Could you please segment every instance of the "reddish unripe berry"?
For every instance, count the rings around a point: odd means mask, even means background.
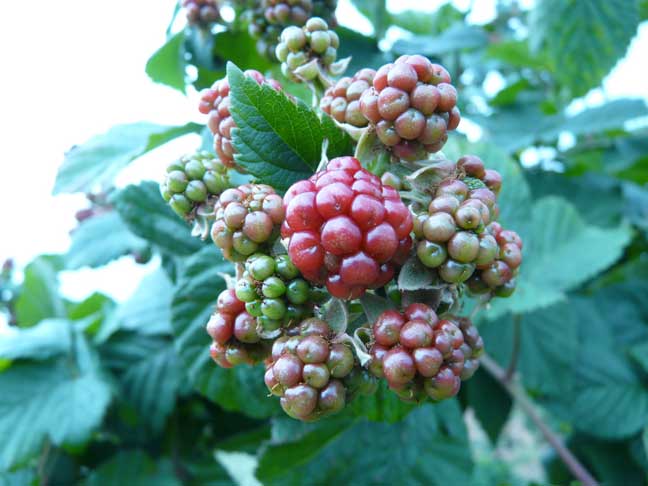
[[[443,117],[436,114],[433,114],[426,119],[424,128],[418,139],[422,143],[426,145],[431,145],[439,143],[444,144],[447,137],[447,124]]]
[[[216,364],[223,368],[232,368],[233,364],[228,361],[226,357],[226,351],[225,347],[221,344],[214,341],[210,346],[209,351],[210,351],[210,355]]]
[[[392,122],[386,120],[382,120],[377,123],[376,128],[376,134],[382,143],[387,146],[394,146],[398,144],[401,140],[401,138],[398,134]]]
[[[477,189],[471,190],[469,194],[470,198],[477,199],[481,201],[490,209],[495,205],[496,201],[496,197],[494,193],[490,189],[486,188],[479,188]]]
[[[481,226],[481,222],[485,225],[489,223],[491,219],[491,211],[482,201],[477,199],[470,198],[461,203],[461,207],[471,207],[478,210],[480,215],[481,220],[479,222]]]
[[[343,255],[359,251],[362,241],[362,233],[360,229],[348,216],[339,216],[327,221],[322,228],[321,235],[321,242],[325,250],[335,255]]]
[[[306,337],[298,344],[296,352],[301,361],[305,363],[322,363],[327,360],[329,352],[329,346],[327,341],[321,336],[312,335]]]
[[[386,211],[383,202],[375,197],[364,194],[360,194],[355,197],[351,206],[350,215],[358,226],[364,231],[377,226],[384,221]]]
[[[351,350],[345,344],[332,344],[329,351],[329,356],[326,363],[332,377],[337,378],[343,378],[349,374],[353,368],[354,362],[354,356]]]
[[[364,117],[371,122],[375,124],[381,120],[381,116],[378,107],[378,95],[375,91],[370,89],[363,94],[359,101],[360,105],[360,109]]]
[[[452,216],[442,212],[433,214],[424,221],[422,229],[423,234],[428,241],[439,243],[446,242],[452,238],[456,232],[456,224]]]
[[[496,235],[496,239],[498,243],[502,246],[508,243],[516,244],[521,251],[523,247],[522,240],[516,232],[511,230],[502,230]]]
[[[376,343],[371,350],[372,359],[368,365],[368,369],[370,373],[379,378],[381,378],[384,376],[383,369],[383,359],[389,349]]]
[[[292,387],[301,381],[303,365],[302,361],[297,357],[291,354],[284,354],[274,363],[273,368],[274,375],[279,384],[285,387]]]
[[[418,77],[416,70],[411,66],[405,63],[397,63],[399,64],[394,64],[387,74],[387,81],[389,86],[408,92],[412,90],[417,85]]]
[[[405,319],[410,320],[419,319],[424,321],[433,326],[438,322],[438,318],[436,312],[430,307],[424,304],[420,303],[411,303],[404,311]]]
[[[286,220],[290,226],[294,231],[301,231],[308,230],[317,231],[323,222],[322,218],[316,209],[315,202],[315,194],[311,192],[299,194],[292,199],[288,205],[286,211],[287,216]]]
[[[499,172],[495,170],[490,169],[486,169],[483,179],[484,184],[497,195],[500,192],[502,183],[502,178]]]
[[[447,247],[450,257],[459,262],[464,263],[468,263],[475,260],[479,251],[479,238],[474,233],[467,231],[459,231],[453,235],[451,239],[447,242]]]
[[[481,179],[485,176],[485,169],[483,161],[478,157],[474,155],[466,155],[457,160],[457,167],[463,170],[466,175],[472,177],[476,178]]]
[[[416,86],[410,95],[411,103],[412,107],[419,111],[426,117],[428,117],[434,113],[439,101],[440,95],[439,91],[435,86],[424,84]]]
[[[272,220],[269,215],[262,211],[254,211],[246,215],[242,230],[245,235],[251,240],[256,243],[262,243],[268,240],[272,233],[274,225]]]
[[[455,106],[449,113],[447,124],[447,129],[450,131],[457,129],[461,120],[461,114],[459,108]]]
[[[302,373],[304,382],[308,385],[318,389],[321,389],[329,383],[330,373],[328,367],[323,364],[309,364],[304,365],[303,371]]]
[[[511,279],[513,275],[510,267],[504,262],[496,259],[489,267],[482,271],[481,277],[484,282],[492,288],[498,287],[503,285]]]
[[[377,91],[381,91],[385,89],[388,85],[388,72],[392,69],[393,64],[387,64],[380,67],[377,71],[373,81],[373,86]]]
[[[231,338],[233,333],[234,319],[232,315],[220,312],[217,312],[211,316],[206,326],[206,330],[207,332],[213,340],[220,344],[224,344]]]
[[[438,272],[442,279],[450,283],[461,283],[467,280],[473,273],[476,267],[474,263],[463,263],[450,259],[448,259],[439,267]]]
[[[400,137],[407,140],[414,140],[420,136],[426,124],[426,119],[417,109],[410,108],[397,117],[394,123],[395,130]]]
[[[433,329],[426,321],[419,319],[414,319],[405,323],[401,330],[399,338],[400,344],[408,348],[420,348],[429,346],[433,340]]]
[[[417,244],[417,255],[419,259],[426,267],[435,268],[439,266],[445,262],[447,258],[447,250],[445,245],[432,242],[424,239]]]
[[[452,196],[441,196],[433,199],[430,203],[428,209],[428,213],[433,214],[439,212],[444,212],[450,214],[454,214],[459,207],[460,203],[458,199]]]
[[[471,378],[477,370],[479,366],[479,360],[475,359],[466,359],[464,363],[460,378],[463,382]]]
[[[383,372],[389,384],[397,386],[402,385],[414,379],[416,373],[416,369],[414,361],[410,353],[401,348],[394,348],[387,352],[383,360]]]
[[[472,206],[463,206],[458,208],[454,216],[457,225],[463,229],[473,229],[478,228],[482,221],[481,215],[480,211],[476,208]]]
[[[307,385],[300,384],[286,389],[284,395],[280,401],[283,410],[290,416],[297,419],[305,419],[316,409],[318,398],[318,393],[314,388]]]
[[[340,380],[331,380],[326,387],[319,392],[318,406],[321,411],[328,414],[332,414],[340,411],[344,408],[346,401],[346,389]]]
[[[405,323],[405,320],[399,312],[392,310],[382,312],[373,326],[374,338],[379,345],[386,346],[392,346],[398,343],[401,329]]]
[[[278,396],[282,396],[284,392],[284,388],[279,384],[274,375],[272,367],[270,367],[265,371],[264,378],[264,382],[270,392],[274,395]]]
[[[363,243],[363,250],[379,263],[384,263],[394,256],[399,246],[399,240],[392,226],[387,223],[383,223],[368,231],[365,235]]]
[[[457,198],[461,203],[468,197],[469,189],[467,185],[463,182],[455,179],[456,180],[446,180],[441,182],[438,187],[436,193],[436,197],[445,196],[451,196]]]
[[[359,252],[354,255],[343,259],[340,269],[340,276],[347,285],[354,285],[369,286],[378,278],[379,266],[375,260],[363,252]]]
[[[305,274],[313,275],[317,273],[324,263],[324,250],[320,243],[318,236],[312,232],[299,232],[291,235],[288,252],[291,259],[296,266]]]
[[[278,360],[279,358],[284,352],[286,344],[289,338],[286,336],[282,336],[274,340],[272,347],[271,356],[274,361]]]
[[[451,83],[451,78],[447,70],[442,66],[438,64],[431,64],[430,69],[430,78],[429,82],[433,84],[437,85],[441,83]]]
[[[519,267],[522,261],[522,254],[520,248],[516,244],[512,243],[507,243],[500,249],[500,259],[506,263],[510,268],[514,270]]]
[[[325,337],[329,335],[330,331],[330,328],[326,322],[320,319],[314,318],[310,318],[301,322],[299,326],[299,332],[301,336],[309,336],[313,335]]]
[[[438,401],[446,399],[456,395],[460,389],[461,381],[459,377],[455,376],[451,369],[445,366],[439,370],[437,375],[431,378],[427,378],[424,382],[425,391],[432,400]]]
[[[440,367],[443,363],[443,357],[440,351],[434,347],[423,347],[412,350],[412,354],[416,368],[419,374],[426,378],[436,375]]]
[[[317,210],[323,218],[329,219],[342,214],[347,214],[353,201],[354,194],[348,185],[338,182],[336,182],[322,188],[317,194],[316,201]]]
[[[482,234],[479,239],[479,250],[475,262],[478,268],[489,265],[494,261],[498,254],[499,248],[495,239],[492,235],[486,234]]]
[[[410,103],[408,94],[404,91],[391,87],[387,87],[378,94],[378,110],[381,117],[385,120],[393,121],[400,115],[408,109]]]
[[[234,289],[225,289],[218,297],[216,306],[218,311],[235,315],[245,310],[245,303],[239,300],[236,296]]]
[[[247,312],[241,312],[236,318],[234,322],[234,329],[233,327],[234,336],[240,341],[244,343],[255,343],[261,339],[256,330],[256,319]]]

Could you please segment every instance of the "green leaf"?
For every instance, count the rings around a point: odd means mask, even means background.
[[[349,313],[345,302],[336,298],[332,298],[323,306],[322,313],[322,319],[327,322],[332,330],[337,334],[341,334],[347,331],[346,330],[349,322]]]
[[[266,485],[299,484],[304,477],[314,484],[353,484],[358,486],[380,484],[426,484],[431,485],[470,484],[472,465],[466,432],[457,402],[453,400],[435,405],[423,405],[410,414],[401,422],[392,425],[360,421],[350,426],[342,419],[325,420],[316,424],[301,438],[283,443],[271,443],[261,456],[256,476]]]
[[[97,215],[82,222],[73,232],[71,246],[65,257],[66,269],[77,269],[85,266],[98,267],[103,265],[126,254],[142,252],[146,249],[147,243],[129,231],[117,212],[111,211]]]
[[[182,484],[179,479],[175,477],[173,466],[170,460],[164,459],[156,463],[144,452],[139,450],[132,450],[128,451],[122,450],[103,463],[91,473],[86,483],[87,486],[117,486],[123,484],[126,478],[129,486],[178,486]]]
[[[498,43],[492,43],[487,47],[486,54],[488,58],[499,60],[514,67],[523,68],[530,68],[540,70],[547,69],[549,63],[547,59],[539,53],[531,53],[527,40],[506,40]]]
[[[462,22],[464,15],[450,3],[446,3],[433,12],[424,12],[417,10],[406,10],[395,13],[390,13],[389,17],[391,24],[402,28],[408,30],[413,33],[421,35],[437,34],[447,29],[453,24],[458,22]]]
[[[111,398],[110,386],[101,375],[93,356],[82,336],[75,339],[77,353],[75,363],[65,359],[43,363],[15,363],[0,375],[0,389],[4,390],[0,398],[0,434],[3,438],[3,446],[0,450],[0,470],[21,463],[39,452],[42,443],[47,436],[55,445],[84,445],[101,422]]]
[[[392,57],[378,47],[378,41],[372,37],[365,36],[356,31],[340,26],[335,29],[340,39],[340,47],[338,50],[338,59],[351,57],[351,59],[347,72],[354,73],[363,68],[370,68],[377,69],[382,65],[392,61]]]
[[[143,278],[139,286],[131,297],[117,309],[117,318],[122,329],[137,331],[142,334],[171,334],[171,317],[170,308],[173,295],[173,286],[163,269],[159,269]]]
[[[644,341],[634,346],[630,349],[630,354],[641,367],[643,368],[644,372],[648,373],[648,341]]]
[[[166,85],[179,91],[185,94],[185,78],[186,64],[184,43],[185,39],[184,31],[180,31],[168,39],[165,44],[156,51],[146,63],[146,73],[154,82]]]
[[[529,226],[524,227],[524,222],[511,226],[519,231],[525,244],[523,252],[524,258],[518,278],[518,288],[512,297],[505,299],[497,299],[487,314],[490,319],[500,315],[506,310],[521,313],[548,306],[566,298],[565,292],[576,288],[581,284],[607,268],[620,258],[632,235],[630,228],[624,225],[611,229],[603,229],[586,224],[572,205],[561,198],[550,196],[537,201],[533,207]]]
[[[389,25],[389,15],[386,6],[385,0],[352,0],[353,5],[370,21],[374,28],[374,35],[377,39],[381,39],[384,35]]]
[[[175,337],[175,344],[189,379],[196,389],[227,410],[242,412],[252,417],[263,418],[269,416],[278,409],[278,401],[267,397],[267,390],[263,382],[263,367],[240,366],[232,369],[221,369],[211,359],[209,353],[210,338],[205,330],[205,326],[213,309],[219,294],[225,287],[221,274],[231,271],[231,265],[224,261],[213,246],[209,246],[187,259],[186,265],[179,277],[172,305],[172,324]]]
[[[111,200],[125,224],[132,232],[165,251],[175,255],[189,255],[201,249],[204,245],[199,239],[192,237],[189,226],[172,211],[167,205],[160,194],[159,186],[155,182],[145,181],[138,185],[131,185],[116,193]]]
[[[271,185],[278,191],[285,191],[293,182],[310,177],[320,162],[323,139],[329,139],[328,157],[334,157],[350,153],[349,137],[341,137],[338,129],[329,123],[323,124],[318,118],[316,114],[300,101],[293,102],[283,94],[276,91],[267,85],[260,86],[253,80],[247,77],[235,65],[228,63],[228,77],[230,85],[231,112],[238,128],[233,131],[233,143],[237,151],[236,159],[239,164],[262,182]]]
[[[392,47],[393,51],[399,54],[419,54],[431,57],[439,56],[453,52],[464,50],[480,48],[486,46],[488,42],[488,38],[484,30],[480,27],[461,23],[457,23],[437,36],[419,36],[411,38],[405,38],[397,40]]]
[[[36,471],[33,469],[21,469],[14,472],[6,473],[0,472],[0,486],[31,486],[35,485],[36,475]]]
[[[101,349],[102,360],[112,369],[121,384],[124,397],[136,410],[140,419],[155,431],[161,430],[174,407],[183,376],[179,360],[170,340],[157,336],[146,336],[138,333],[126,332],[119,332],[104,344]]]
[[[513,403],[509,395],[495,379],[489,374],[480,369],[476,373],[471,379],[462,384],[462,389],[468,404],[474,411],[480,423],[488,435],[492,443],[496,444],[500,434],[510,415]]]
[[[0,340],[0,358],[12,360],[20,358],[38,359],[39,360],[47,359],[65,352],[70,349],[70,341],[66,338],[69,334],[72,323],[63,319],[45,319],[32,327],[23,329],[17,328],[9,328],[13,331],[3,336]]]
[[[372,323],[376,321],[379,316],[385,311],[394,308],[393,303],[389,300],[371,293],[365,293],[360,299],[363,310],[367,318],[368,322]]]
[[[60,261],[57,257],[46,257],[40,256],[33,261],[24,269],[24,279],[21,292],[16,304],[16,311],[18,324],[24,327],[31,326],[46,318],[66,317],[66,313],[63,300],[59,293],[57,273],[61,268]]]
[[[530,21],[530,38],[532,46],[535,50],[544,49],[555,67],[555,75],[574,97],[586,94],[589,89],[598,86],[602,79],[625,53],[631,40],[635,35],[639,20],[638,2],[621,0],[598,0],[565,2],[561,0],[540,0],[532,11]]]
[[[402,291],[411,291],[435,288],[435,283],[437,283],[438,279],[436,272],[424,266],[416,255],[414,255],[407,260],[399,272],[398,281],[398,288]]]
[[[380,380],[378,389],[374,395],[358,395],[347,406],[351,414],[358,417],[363,417],[371,421],[380,422],[396,423],[404,419],[412,410],[416,409],[416,405],[402,401],[388,388],[385,380]]]
[[[216,459],[227,472],[230,477],[234,480],[236,484],[248,486],[262,486],[256,478],[254,474],[257,466],[257,459],[251,454],[240,452],[230,452],[218,450],[215,453]]]
[[[81,192],[90,192],[94,190],[103,190],[111,187],[113,180],[117,173],[137,158],[173,139],[189,133],[199,133],[203,126],[192,122],[182,126],[165,126],[144,122],[114,126],[104,134],[95,136],[80,146],[75,146],[66,154],[65,159],[58,172],[54,188],[53,194]]]
[[[273,63],[269,61],[267,57],[259,53],[256,44],[256,40],[245,30],[238,31],[230,30],[217,33],[214,37],[214,53],[223,60],[223,64],[227,61],[231,62],[244,69],[255,69],[263,73],[267,71],[273,67]]]

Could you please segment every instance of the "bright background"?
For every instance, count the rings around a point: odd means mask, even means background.
[[[185,96],[169,88],[152,83],[143,70],[147,59],[165,41],[165,29],[177,0],[60,0],[32,0],[5,3],[0,21],[0,61],[4,71],[0,81],[0,120],[3,132],[0,189],[0,261],[12,256],[21,267],[40,253],[65,253],[70,243],[69,232],[77,225],[73,213],[87,205],[82,195],[51,196],[57,169],[66,150],[115,124],[145,120],[163,124],[180,125],[192,120],[201,121],[196,109],[196,92]],[[62,290],[68,297],[79,299],[97,290],[120,300],[130,295],[143,276],[159,264],[155,261],[141,267],[125,257],[99,269],[61,273]],[[573,104],[574,109],[619,97],[640,96],[648,100],[648,84],[645,77],[645,54],[648,50],[648,26],[643,24],[627,54],[603,83],[603,90],[595,90]],[[150,153],[125,170],[118,180],[120,185],[158,176],[169,161],[195,149],[198,136],[186,136]],[[341,24],[367,29],[369,25],[350,5],[349,0],[340,0],[338,15]],[[469,19],[477,24],[494,17],[495,0],[480,0]],[[421,7],[421,0],[388,1],[388,7],[394,11]],[[502,87],[497,78],[489,78],[486,88],[494,93]],[[467,8],[471,1],[454,1],[461,8]],[[446,2],[428,1],[431,10]]]

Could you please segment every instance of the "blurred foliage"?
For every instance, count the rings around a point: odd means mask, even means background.
[[[532,484],[519,467],[483,450],[468,433],[462,412],[472,409],[491,447],[507,447],[506,425],[515,407],[502,388],[482,369],[455,401],[415,408],[401,403],[383,389],[374,397],[358,400],[341,415],[316,424],[299,424],[281,415],[276,398],[268,398],[258,368],[223,369],[211,365],[203,328],[230,267],[212,247],[190,236],[190,229],[166,207],[153,181],[116,190],[113,178],[135,159],[174,138],[204,129],[196,123],[175,127],[141,123],[118,126],[70,150],[59,172],[54,193],[109,193],[108,205],[78,226],[68,255],[40,256],[24,269],[21,284],[8,262],[0,274],[0,308],[11,325],[0,338],[0,485],[117,484],[195,485],[256,484],[444,484],[513,485]],[[581,460],[603,484],[645,484],[648,467],[648,152],[645,99],[614,99],[596,105],[571,102],[599,85],[624,54],[641,21],[648,19],[648,2],[631,0],[538,1],[530,12],[513,1],[498,1],[496,17],[483,26],[467,23],[468,13],[446,3],[433,13],[387,11],[383,1],[353,1],[374,27],[370,36],[340,26],[341,54],[355,56],[350,68],[377,67],[403,53],[423,53],[448,67],[458,88],[461,109],[478,143],[455,135],[444,150],[449,157],[474,152],[503,174],[502,220],[520,232],[526,244],[519,293],[484,312],[479,323],[489,353],[505,368],[519,345],[518,377]],[[248,98],[233,101],[240,132],[234,139],[252,176],[269,177],[280,189],[315,169],[318,141],[302,136],[303,127],[312,126],[311,136],[336,138],[329,120],[320,121],[308,109],[310,93],[291,89],[307,103],[271,111],[253,82]],[[226,73],[226,61],[278,75],[278,69],[256,52],[253,41],[238,20],[210,31],[193,28],[173,32],[145,66],[151,79],[183,92],[204,88]],[[155,257],[162,264],[127,301],[118,304],[100,293],[72,303],[59,292],[59,272],[103,265],[123,255],[131,255],[139,262]],[[570,484],[572,478],[556,457],[548,457],[537,483]],[[244,126],[245,118],[269,119],[281,110],[286,121],[272,120],[270,127],[283,127],[284,132],[268,134],[267,126]],[[253,144],[272,145],[272,153],[260,164],[254,161]],[[349,144],[342,136],[329,147],[331,154],[344,153]],[[401,30],[395,43],[383,39],[396,26]],[[502,87],[493,94],[488,79],[498,79]]]

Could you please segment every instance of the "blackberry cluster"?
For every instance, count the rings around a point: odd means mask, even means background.
[[[482,160],[472,154],[460,158],[456,165],[457,177],[444,180],[437,186],[435,194],[426,211],[416,215],[414,219],[413,231],[418,241],[417,248],[417,256],[425,266],[436,269],[440,278],[449,283],[456,284],[466,282],[474,273],[477,268],[483,269],[488,268],[498,259],[500,251],[496,238],[485,228],[498,217],[497,195],[501,187],[501,176],[497,171],[485,169]]]
[[[199,106],[199,111],[203,114],[208,116],[208,120],[207,124],[214,137],[214,150],[224,165],[228,167],[235,167],[234,155],[235,151],[231,141],[231,131],[236,125],[230,113],[230,102],[229,93],[230,89],[227,77],[215,82],[211,88],[202,91]],[[283,89],[278,81],[271,79],[267,79],[259,72],[255,70],[246,70],[244,74],[253,79],[259,84],[266,83],[276,90]]]
[[[478,359],[483,351],[483,342],[478,332],[469,319],[452,316],[444,316],[440,320],[432,309],[423,304],[411,304],[402,313],[392,310],[383,312],[373,325],[373,334],[375,342],[371,349],[372,359],[368,369],[375,375],[386,379],[390,388],[404,401],[420,402],[428,397],[436,402],[456,395],[460,389],[461,381],[469,379],[480,365]]]
[[[342,380],[350,374],[354,367],[355,362],[353,353],[347,345],[330,341],[332,334],[328,325],[325,321],[313,318],[302,322],[295,335],[282,337],[274,341],[271,357],[266,363],[265,383],[271,393],[281,397],[280,403],[284,411],[291,417],[305,421],[312,421],[341,411],[345,407],[347,390]]]
[[[306,24],[307,20],[314,16],[323,18],[332,26],[338,25],[335,19],[335,10],[337,6],[337,0],[261,0],[250,12],[251,18],[248,28],[250,35],[257,40],[257,51],[271,59],[276,60],[275,52],[281,32],[288,26],[296,26],[301,27]]]
[[[283,30],[275,52],[277,58],[281,63],[282,73],[288,78],[294,81],[310,81],[314,79],[324,70],[329,70],[331,66],[337,59],[337,50],[339,46],[339,38],[335,31],[330,30],[326,21],[318,17],[311,17],[306,23],[304,27],[290,26]]]
[[[373,89],[366,90],[360,100],[360,107],[363,115],[375,129],[378,137],[383,144],[391,149],[394,155],[400,159],[409,160],[425,159],[427,154],[439,151],[447,141],[447,132],[456,129],[460,121],[460,112],[456,105],[457,99],[457,91],[451,83],[450,75],[444,67],[438,64],[434,64],[425,57],[417,55],[399,57],[393,64],[387,64],[378,69],[373,82]]]
[[[359,71],[352,77],[343,77],[334,85],[327,89],[320,102],[320,108],[337,121],[341,123],[346,123],[358,127],[364,127],[368,125],[368,121],[364,116],[360,108],[360,98],[364,92],[370,88],[376,74],[376,70],[365,68]]]
[[[257,329],[256,319],[245,310],[245,304],[237,298],[233,289],[229,289],[222,292],[217,299],[216,310],[206,325],[206,329],[213,341],[210,347],[210,353],[213,360],[220,366],[224,368],[230,368],[237,365],[244,364],[254,365],[259,363],[268,357],[271,349],[271,341],[263,341]]]
[[[198,207],[202,204],[212,201],[230,186],[227,167],[207,152],[202,151],[192,155],[187,155],[172,163],[167,167],[165,177],[161,185],[161,192],[164,199],[177,214],[186,219],[192,219]]]
[[[497,245],[496,258],[488,265],[478,265],[475,272],[466,283],[470,292],[474,294],[482,294],[489,293],[498,297],[510,297],[516,289],[516,279],[522,260],[522,252],[523,244],[521,239],[515,231],[502,229],[501,225],[497,222],[492,222],[486,228],[486,233],[495,239]]]
[[[277,335],[284,329],[294,325],[313,315],[315,305],[320,299],[320,293],[302,278],[297,267],[293,264],[288,255],[281,255],[274,257],[263,254],[255,254],[247,259],[245,265],[245,272],[237,282],[235,292],[238,299],[245,303],[245,310],[256,319],[260,331],[264,336]]]
[[[306,279],[317,284],[325,284],[330,294],[341,299],[359,298],[367,288],[382,287],[393,277],[396,265],[402,264],[407,257],[411,246],[412,217],[396,190],[388,186],[383,186],[379,178],[362,168],[359,161],[352,157],[340,157],[330,161],[324,171],[320,171],[307,180],[300,181],[291,186],[283,198],[286,218],[282,228],[282,236],[289,238],[288,252],[291,259]]]
[[[189,25],[195,25],[204,28],[218,21],[220,17],[219,7],[216,0],[183,0],[182,5],[186,11],[186,15]]]
[[[213,241],[222,251],[225,258],[231,261],[243,261],[249,256],[261,249],[267,249],[267,246],[275,240],[279,234],[279,229],[284,220],[284,211],[282,198],[270,186],[261,184],[245,184],[235,188],[228,189],[222,193],[214,208],[215,220],[211,229],[211,236]]]

